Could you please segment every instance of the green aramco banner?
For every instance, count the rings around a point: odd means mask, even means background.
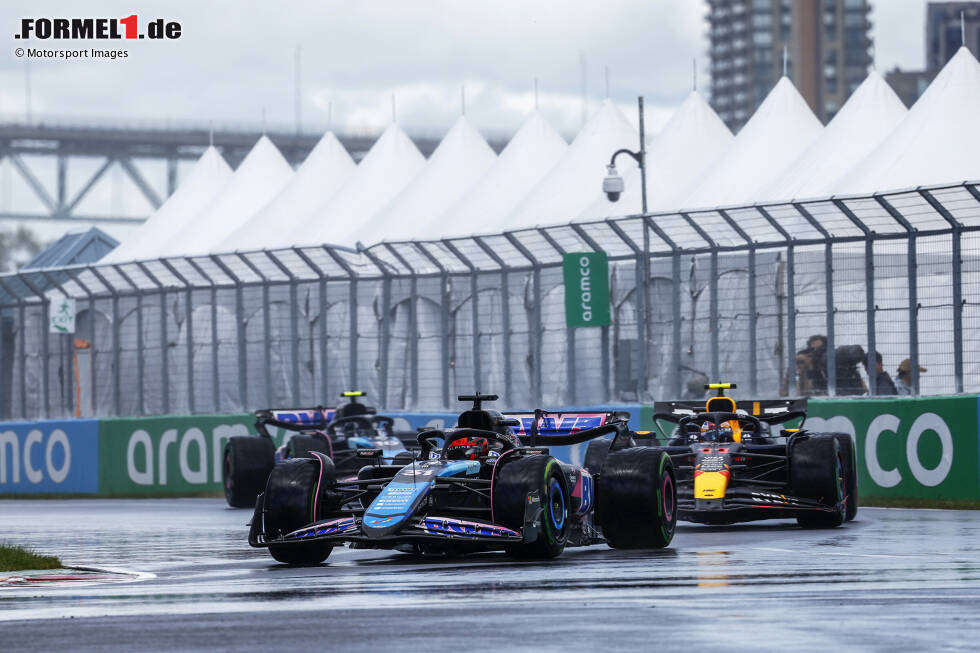
[[[605,326],[610,324],[609,276],[607,255],[603,252],[589,252],[587,253],[569,253],[564,255],[563,264],[565,292],[566,321],[568,328]]]

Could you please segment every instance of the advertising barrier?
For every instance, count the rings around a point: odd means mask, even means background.
[[[0,494],[32,494],[95,493],[99,491],[99,461],[98,457],[99,421],[91,419],[86,420],[23,422],[0,424]]]
[[[26,494],[185,495],[221,492],[222,452],[228,437],[255,433],[253,414],[211,415],[0,423],[0,495]],[[904,498],[980,501],[980,397],[966,396],[890,399],[815,399],[808,402],[808,429],[849,433],[856,441],[861,497]],[[457,413],[389,413],[396,418],[396,429],[451,426]],[[592,406],[590,411],[630,411],[632,427],[652,430],[653,406]],[[553,455],[580,465],[585,454],[583,446],[554,448]],[[269,428],[278,447],[292,433]]]
[[[938,499],[947,500],[980,500],[980,448],[978,444],[978,400],[976,396],[883,399],[813,400],[808,405],[807,428],[822,431],[845,432],[855,438],[859,473],[859,496],[866,497]]]

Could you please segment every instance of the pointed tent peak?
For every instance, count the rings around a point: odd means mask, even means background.
[[[289,164],[275,145],[264,133],[257,141],[242,161],[238,169],[244,168],[246,165],[253,166],[278,165],[283,164],[289,167]]]
[[[576,145],[585,142],[589,142],[597,138],[614,138],[621,135],[627,131],[632,134],[637,134],[636,130],[615,103],[609,98],[605,98],[601,103],[599,108],[583,127],[571,144],[571,148],[576,148]]]
[[[512,138],[500,153],[501,158],[511,156],[511,153],[524,148],[526,143],[555,143],[559,140],[562,145],[567,147],[567,142],[543,115],[536,109],[529,114]]]
[[[925,106],[938,101],[944,95],[948,87],[958,85],[972,85],[976,83],[976,79],[980,73],[980,63],[967,47],[961,46],[954,55],[939,72],[913,106],[911,110],[916,111],[921,104]]]
[[[335,161],[341,165],[349,161],[351,169],[356,165],[349,153],[333,132],[327,130],[312,149],[298,170],[312,166],[318,166],[322,165],[324,161]]]

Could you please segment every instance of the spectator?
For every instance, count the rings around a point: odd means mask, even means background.
[[[891,378],[883,368],[882,354],[876,351],[876,376],[875,395],[894,395],[898,394],[896,387]],[[867,369],[866,357],[863,363]],[[870,380],[870,371],[868,374]]]
[[[801,395],[823,395],[827,394],[826,355],[827,338],[823,335],[813,335],[808,339],[806,348],[798,352],[797,357],[798,389]]]
[[[897,376],[894,384],[896,389],[896,394],[902,396],[913,395],[911,373],[911,360],[906,357],[899,365],[897,369]],[[919,374],[924,373],[928,370],[923,367],[919,367]]]
[[[856,366],[866,360],[867,355],[864,349],[859,345],[845,345],[837,348],[836,353],[836,395],[841,396],[853,396],[867,394],[867,389]]]

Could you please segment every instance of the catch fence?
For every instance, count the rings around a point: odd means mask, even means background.
[[[735,381],[742,396],[782,396],[804,392],[878,395],[875,351],[893,379],[902,359],[911,359],[911,391],[929,395],[980,391],[980,188],[974,182],[865,196],[623,217],[435,241],[383,242],[357,252],[329,245],[18,272],[0,276],[0,419],[235,412],[271,406],[331,405],[341,390],[361,388],[382,408],[432,410],[454,408],[456,393],[497,392],[504,408],[634,402],[698,395],[705,380]],[[608,254],[612,324],[602,327],[567,329],[564,315],[563,254],[595,251]],[[72,334],[49,333],[50,312],[63,296],[76,299],[76,332]],[[813,334],[825,337],[825,353],[798,355]]]

